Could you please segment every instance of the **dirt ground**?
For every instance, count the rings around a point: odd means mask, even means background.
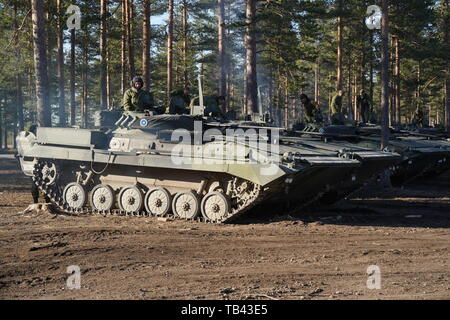
[[[14,160],[0,157],[0,299],[349,299],[450,299],[450,174],[417,182],[402,189],[370,190],[358,198],[344,201],[333,207],[304,214],[303,218],[281,217],[270,217],[267,212],[259,212],[235,224],[217,225],[179,221],[160,221],[154,218],[111,217],[20,213],[33,201],[29,192],[29,179],[21,174]],[[78,265],[81,270],[81,289],[68,290],[66,286],[69,265]],[[377,265],[381,271],[381,290],[367,289],[367,267]]]

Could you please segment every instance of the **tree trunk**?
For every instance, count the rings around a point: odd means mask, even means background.
[[[445,125],[447,132],[450,132],[450,66],[448,58],[445,63],[446,74],[444,83],[445,99]],[[443,24],[444,26],[444,43],[448,48],[449,42],[450,15],[446,12],[449,10],[448,0],[444,0],[442,4],[444,8],[445,15]]]
[[[396,119],[396,123],[401,126],[401,71],[400,49],[400,42],[398,37],[395,37],[395,91],[395,99]]]
[[[315,69],[315,87],[314,85],[315,91],[315,100],[318,106],[320,106],[320,58],[317,58]]]
[[[70,122],[71,126],[75,126],[76,114],[76,110],[75,89],[75,62],[76,64],[75,57],[75,29],[71,29],[71,36],[70,40],[71,44],[70,59],[70,110]]]
[[[167,96],[168,102],[170,99],[170,94],[172,90],[173,80],[173,35],[174,13],[174,0],[169,0],[168,3],[168,13],[169,17],[168,26],[167,52]]]
[[[36,83],[37,107],[37,115],[38,125],[49,127],[51,126],[51,118],[49,102],[49,84],[47,71],[46,39],[44,7],[44,0],[32,0],[32,20],[33,28],[34,50],[34,59]]]
[[[151,87],[151,77],[150,64],[151,42],[151,0],[144,0],[144,8],[143,31],[143,49],[142,56],[143,76],[146,90],[150,91]]]
[[[59,124],[61,127],[65,127],[67,123],[66,117],[65,104],[65,90],[64,67],[64,48],[63,29],[62,25],[63,21],[63,14],[62,10],[61,5],[62,0],[57,0],[57,36],[58,58],[58,83],[59,101],[58,99],[59,105]]]
[[[107,105],[109,110],[112,110],[114,107],[114,103],[112,91],[111,74],[111,67],[110,63],[111,59],[111,50],[110,46],[106,45],[106,85]],[[109,34],[109,30],[108,23],[106,23],[106,32],[107,36]],[[106,12],[109,12],[109,8],[107,0],[106,7]],[[109,13],[108,16],[109,18]]]
[[[218,0],[218,61],[220,70],[219,89],[219,93],[222,97],[226,95],[226,86],[227,68],[226,64],[225,39],[225,0]]]
[[[134,49],[133,28],[134,11],[133,0],[126,0],[126,41],[128,52],[128,67],[129,73],[128,77],[130,81],[135,75]]]
[[[343,55],[342,57],[343,45],[343,35],[342,30],[343,32],[342,13],[343,7],[342,0],[338,0],[337,2],[338,6],[337,31],[337,72],[336,89],[337,91],[342,89],[343,81],[342,75],[343,71],[342,68],[343,64],[342,61]]]
[[[251,111],[253,113],[258,113],[257,92],[257,80],[256,57],[256,18],[256,6],[257,0],[246,0],[246,29],[245,40],[246,58],[245,95],[246,107],[247,111]]]
[[[100,11],[101,23],[100,34],[101,32],[100,39],[100,98],[100,104],[101,110],[108,110],[107,80],[107,0],[100,0]]]
[[[188,20],[187,1],[183,0],[182,17],[183,40],[183,84],[184,88],[188,88],[188,65],[187,61],[188,47]]]
[[[389,8],[388,0],[382,0],[382,36],[382,44],[381,59],[382,63],[381,74],[381,98],[382,126],[382,130],[381,149],[387,148],[389,143],[389,77],[390,79],[389,70],[389,17],[388,6]]]
[[[17,130],[22,131],[24,130],[24,125],[23,102],[22,83],[21,76],[21,72],[17,72],[16,77],[16,116],[17,124],[15,127],[15,133],[17,133]],[[17,2],[14,2],[14,30],[16,33],[18,29],[17,16]],[[17,45],[15,52],[19,66],[22,61],[20,53],[20,50],[17,50]],[[14,142],[15,144],[15,139]]]
[[[373,52],[374,46],[374,36],[373,31],[370,31],[370,85],[369,83],[370,86],[369,91],[370,89],[370,93],[369,93],[372,104],[372,109],[374,109],[373,105],[374,99],[374,56]],[[376,110],[371,110],[374,111]]]
[[[84,39],[82,49],[82,56],[83,60],[82,69],[82,75],[81,79],[82,83],[81,108],[82,113],[81,117],[82,121],[82,125],[83,129],[88,127],[88,101],[87,103],[88,91],[87,85],[88,77],[88,62],[87,31],[85,31],[84,35]]]
[[[121,51],[121,91],[122,95],[123,95],[127,87],[127,82],[128,77],[127,75],[128,73],[126,59],[127,59],[126,55],[127,41],[127,6],[128,0],[122,0],[122,28]]]

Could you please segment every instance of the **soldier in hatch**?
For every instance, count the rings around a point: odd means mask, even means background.
[[[204,97],[204,115],[208,117],[227,119],[227,117],[225,113],[226,100],[225,96],[211,95],[209,95]],[[198,105],[199,103],[199,98],[197,97],[191,100],[191,107],[194,105]]]
[[[123,99],[122,107],[124,111],[143,112],[146,110],[150,110],[154,108],[154,102],[153,95],[149,92],[143,89],[144,82],[141,77],[135,76],[132,81],[131,84],[132,87],[125,91]]]
[[[179,90],[175,90],[171,93],[171,97],[169,107],[169,113],[172,114],[179,114],[177,115],[185,114],[189,114],[189,107],[191,100],[189,88],[185,88],[184,90],[180,89]]]
[[[412,125],[417,127],[419,128],[423,128],[424,126],[424,115],[422,109],[418,106],[415,111],[412,123]]]
[[[330,108],[330,112],[331,122],[334,125],[343,125],[344,123],[344,118],[342,113],[342,109],[343,91],[339,90],[337,94],[333,97]]]

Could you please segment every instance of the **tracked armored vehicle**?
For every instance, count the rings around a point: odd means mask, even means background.
[[[391,129],[389,145],[386,151],[396,153],[401,155],[401,160],[392,168],[391,177],[391,181],[394,186],[399,186],[411,181],[418,177],[428,173],[438,174],[450,169],[450,142],[443,139],[441,135],[433,134],[429,132],[405,131]],[[329,140],[339,142],[340,145],[345,144],[351,148],[366,148],[374,150],[379,149],[381,142],[381,128],[377,126],[351,127],[347,126],[328,126],[317,130],[314,132],[297,132],[303,136],[319,136],[323,140]]]
[[[339,187],[341,182],[352,175],[361,165],[360,161],[328,151],[289,141],[279,142],[279,132],[254,132],[242,135],[224,136],[218,128],[208,133],[208,139],[204,139],[203,130],[213,129],[204,118],[196,116],[175,116],[129,113],[122,116],[113,126],[95,130],[68,128],[38,128],[37,133],[21,132],[17,139],[18,155],[23,172],[32,178],[39,188],[58,206],[68,211],[107,214],[146,215],[163,216],[170,214],[183,219],[195,219],[201,217],[208,222],[227,222],[246,212],[255,205],[276,201],[280,203],[288,202],[293,206],[305,205],[320,194]]]

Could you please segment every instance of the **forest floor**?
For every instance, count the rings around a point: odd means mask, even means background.
[[[360,196],[300,218],[253,215],[234,224],[215,225],[180,221],[161,221],[155,218],[109,217],[45,213],[37,214],[20,214],[32,201],[29,190],[30,180],[21,174],[14,159],[0,156],[0,299],[344,299],[450,299],[450,174],[435,178],[423,179],[402,189],[371,190]],[[81,270],[81,289],[69,290],[66,285],[69,265],[78,265]],[[377,265],[381,271],[381,290],[367,289],[367,267]]]

